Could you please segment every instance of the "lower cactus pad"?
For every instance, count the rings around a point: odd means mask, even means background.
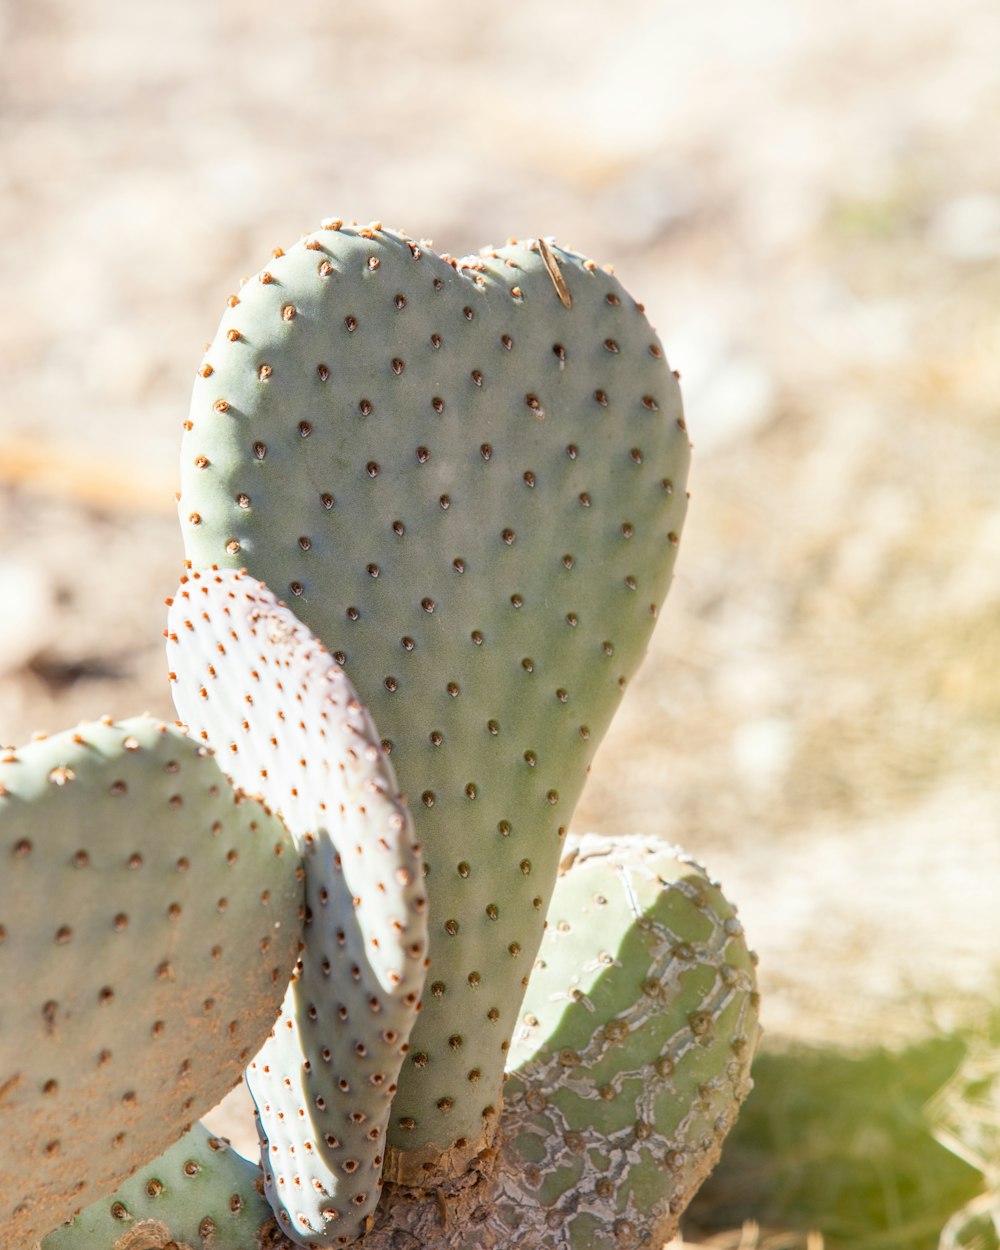
[[[259,1168],[233,1151],[225,1140],[211,1135],[199,1124],[172,1147],[125,1182],[117,1192],[91,1205],[70,1223],[46,1237],[40,1250],[204,1250],[255,1250],[271,1245],[277,1247],[285,1240],[275,1233],[273,1216],[263,1195]]]
[[[95,723],[0,754],[0,1114],[0,1228],[4,1245],[27,1247],[162,1151],[231,1088],[271,1027],[293,967],[301,924],[300,859],[283,825],[261,805],[233,791],[206,750],[175,729],[142,717],[119,723]]]

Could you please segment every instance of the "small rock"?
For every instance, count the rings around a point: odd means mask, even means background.
[[[1000,254],[1000,197],[984,193],[972,193],[952,198],[943,205],[931,223],[931,239],[939,250],[951,259],[962,262],[973,262],[993,260]]]
[[[10,674],[25,664],[48,644],[54,631],[54,590],[51,582],[42,570],[26,562],[12,559],[0,559],[0,676]]]
[[[680,369],[685,405],[696,446],[701,451],[718,448],[752,437],[767,423],[773,412],[776,393],[774,378],[765,361],[752,350],[736,343],[714,330],[698,317],[683,324],[669,335],[668,348],[671,364]]]
[[[787,720],[779,717],[765,717],[742,724],[733,735],[733,750],[737,769],[748,783],[762,787],[778,782],[786,773],[791,763],[794,747],[793,725]]]

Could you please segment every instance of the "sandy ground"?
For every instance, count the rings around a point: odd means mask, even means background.
[[[0,10],[5,65],[0,83],[0,340],[5,344],[0,421],[0,742],[103,714],[170,713],[160,649],[163,597],[172,591],[182,552],[172,513],[177,443],[194,369],[238,278],[329,213],[401,225],[456,255],[513,235],[549,234],[609,262],[648,309],[682,378],[695,452],[692,507],[675,588],[646,664],[601,752],[575,823],[580,828],[653,831],[685,845],[723,879],[758,950],[770,1037],[859,1045],[942,1030],[995,994],[1000,978],[998,739],[1000,613],[1000,161],[1000,9],[987,1],[707,0],[696,6],[515,0],[491,12],[436,0],[356,6],[179,1],[157,11],[123,0],[8,1]]]

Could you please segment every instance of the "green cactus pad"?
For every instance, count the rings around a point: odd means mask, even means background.
[[[350,674],[392,751],[398,778],[413,807],[428,866],[433,973],[394,1109],[391,1143],[414,1160],[447,1156],[457,1170],[489,1140],[499,1109],[502,1071],[571,816],[593,754],[636,667],[668,588],[685,510],[689,448],[676,380],[641,309],[612,275],[575,253],[539,242],[515,244],[464,262],[449,261],[399,233],[328,222],[247,283],[231,303],[200,369],[182,450],[181,517],[189,556],[196,566],[244,566],[285,597]]]
[[[199,1124],[161,1156],[137,1172],[114,1193],[90,1205],[73,1220],[44,1239],[41,1250],[209,1250],[260,1250],[264,1247],[286,1244],[274,1227],[273,1215],[263,1195],[260,1170],[231,1149],[225,1140],[211,1135]]]
[[[301,927],[302,888],[299,856],[280,821],[259,804],[233,791],[206,750],[176,729],[144,717],[89,725],[0,754],[0,1094],[4,1130],[0,1146],[0,1223],[12,1245],[27,1246],[160,1152],[231,1088],[274,1022],[293,966]]]
[[[511,1052],[505,1125],[506,1168],[522,1177],[520,1200],[503,1220],[527,1234],[517,1216],[530,1208],[537,1246],[581,1250],[615,1250],[624,1245],[660,1245],[676,1235],[677,1220],[712,1167],[750,1085],[749,1073],[759,1034],[755,964],[734,909],[700,867],[659,841],[641,838],[606,840],[591,835],[580,840],[565,862]]]
[[[300,962],[273,1031],[246,1073],[257,1106],[267,1195],[288,1235],[304,1246],[346,1245],[360,1233],[379,1196],[389,1112],[426,975],[427,926],[422,864],[409,815],[375,728],[342,669],[308,630],[263,585],[243,573],[215,570],[186,576],[169,610],[168,645],[175,702],[196,736],[215,748],[235,783],[260,793],[282,815],[302,850],[306,876],[306,918]]]
[[[482,1250],[517,1245],[522,1250],[609,1250],[661,1246],[675,1236],[680,1215],[717,1158],[722,1142],[750,1088],[749,1071],[758,1036],[754,962],[733,909],[701,869],[655,839],[605,840],[589,835],[570,848],[557,883],[546,931],[511,1050],[498,1157],[481,1161],[482,1175],[472,1184],[467,1178],[431,1198],[404,1191],[391,1194],[365,1247],[388,1250],[400,1244],[434,1245],[439,1250]]]

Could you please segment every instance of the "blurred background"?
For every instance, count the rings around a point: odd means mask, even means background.
[[[645,667],[602,749],[575,823],[579,829],[654,832],[684,845],[723,880],[759,953],[767,1035],[754,1093],[718,1171],[687,1217],[685,1238],[724,1246],[995,1247],[1000,1137],[1000,663],[1000,8],[994,0],[621,0],[509,0],[505,3],[177,0],[155,7],[130,0],[8,0],[0,5],[0,343],[0,743],[107,713],[172,715],[161,656],[162,599],[173,590],[183,551],[173,513],[178,438],[196,365],[238,280],[328,214],[400,226],[457,256],[513,236],[549,235],[614,266],[656,325],[681,378],[695,450],[691,507],[676,583]]]

